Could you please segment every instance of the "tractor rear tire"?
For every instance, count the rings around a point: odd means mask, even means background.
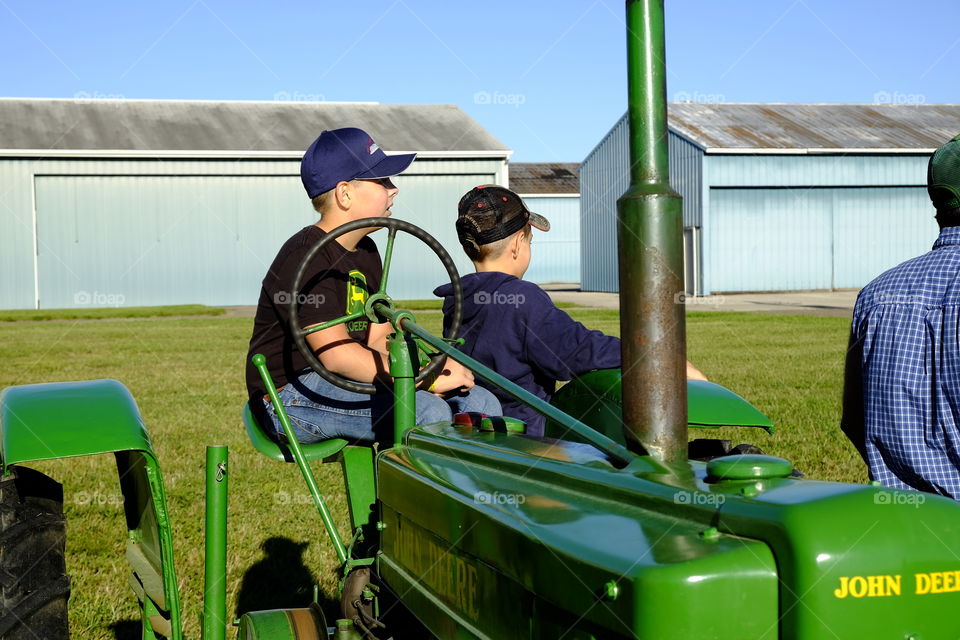
[[[70,590],[69,579],[65,572],[65,526],[62,485],[41,473],[25,467],[12,467],[6,476],[0,478],[0,640],[68,640],[67,602]]]

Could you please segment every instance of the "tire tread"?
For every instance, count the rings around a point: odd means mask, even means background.
[[[63,494],[61,485],[44,474],[25,467],[13,467],[0,481],[0,640],[69,640],[67,606],[70,590],[70,578],[65,572],[65,543],[66,525],[63,513]]]

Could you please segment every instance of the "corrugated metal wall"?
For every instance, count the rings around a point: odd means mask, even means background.
[[[298,192],[299,179],[290,176],[38,176],[36,181],[39,252],[40,305],[43,309],[82,306],[144,306],[178,303],[235,304],[256,298],[261,280],[274,257],[269,248],[281,245],[290,231],[316,221]]]
[[[870,188],[833,189],[833,212],[834,249],[833,256],[833,288],[852,288],[861,287],[881,273],[905,260],[929,251],[939,232],[925,187],[889,187],[880,189]]]
[[[837,155],[726,155],[712,154],[706,157],[710,187],[743,187],[747,186],[796,187],[818,186],[925,185],[928,155],[857,155],[853,154]]]
[[[558,196],[522,195],[529,209],[546,217],[551,225],[550,231],[545,233],[534,230],[531,264],[523,279],[537,283],[577,283],[580,278],[580,198],[575,196]]]
[[[701,213],[702,191],[703,182],[702,171],[704,153],[702,149],[678,135],[671,132],[668,136],[669,170],[671,186],[683,197],[683,225],[685,229],[702,227]]]
[[[627,119],[623,117],[581,164],[580,175],[581,209],[581,288],[586,291],[615,292],[619,290],[617,257],[616,212],[616,201],[629,187],[629,144]]]
[[[629,135],[627,119],[624,115],[581,164],[581,286],[583,290],[613,292],[619,291],[617,259],[616,218],[616,200],[629,188]],[[684,199],[683,209],[684,227],[688,229],[701,226],[703,183],[702,166],[703,150],[670,131],[668,137],[670,183]],[[691,255],[700,253],[689,247]],[[687,237],[694,238],[700,235],[690,233]]]
[[[703,292],[774,291],[862,287],[879,273],[912,256],[927,251],[938,233],[925,187],[927,157],[920,155],[751,155],[712,155],[704,157],[706,179],[703,245]]]
[[[298,229],[317,220],[299,182],[298,160],[4,160],[0,160],[0,183],[8,232],[0,235],[0,265],[3,275],[0,308],[34,308],[36,301],[35,281],[39,282],[39,301],[42,308],[92,306],[177,304],[191,302],[226,305],[256,303],[260,282],[281,243]],[[503,180],[503,162],[497,159],[457,160],[419,159],[397,182],[401,190],[394,207],[394,215],[412,221],[437,236],[444,246],[459,248],[453,224],[457,199],[473,185]],[[427,298],[444,277],[438,260],[427,257],[427,248],[402,235],[395,250],[391,294],[400,298]],[[451,251],[463,271],[471,265],[456,251]],[[35,270],[34,231],[37,245]]]
[[[457,205],[462,195],[477,185],[497,182],[493,173],[482,173],[482,166],[464,165],[458,168],[458,173],[445,175],[421,173],[416,166],[419,161],[415,161],[414,165],[404,174],[394,179],[400,190],[393,207],[394,216],[417,224],[437,238],[454,260],[460,274],[473,272],[472,264],[462,251],[456,232]],[[405,234],[399,234],[395,247],[391,279],[390,296],[403,299],[433,299],[432,290],[448,280],[438,258],[422,243]],[[386,240],[386,232],[381,231],[372,236],[382,249]]]
[[[0,308],[10,309],[19,308],[33,308],[35,299],[35,247],[33,214],[32,161],[20,160],[3,161],[3,167],[0,171],[0,211],[0,219],[3,223],[3,231],[0,237]]]
[[[767,291],[861,287],[882,272],[908,258],[929,250],[937,234],[937,228],[925,189],[921,187],[833,188],[783,189],[711,189],[710,222],[707,241],[710,257],[705,269],[711,291]]]
[[[721,189],[712,189],[710,197],[710,223],[704,235],[709,257],[704,270],[707,285],[711,291],[760,291],[794,289],[830,289],[831,272],[830,268],[831,242],[830,208],[831,194],[821,190]]]

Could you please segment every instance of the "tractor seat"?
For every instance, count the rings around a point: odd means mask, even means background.
[[[250,407],[249,402],[244,405],[242,413],[244,425],[251,442],[258,451],[268,457],[277,461],[290,462],[294,461],[291,451],[286,445],[279,443],[268,435],[260,425]],[[343,449],[348,443],[346,439],[334,438],[311,444],[300,444],[300,448],[306,460],[320,460],[332,457]]]

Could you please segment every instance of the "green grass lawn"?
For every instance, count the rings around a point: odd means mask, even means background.
[[[225,310],[221,308],[202,305],[170,305],[172,306],[149,307],[84,308],[65,309],[11,310],[0,311],[0,322],[13,322],[59,320],[106,319],[115,318],[140,318],[190,316],[217,316],[225,314]]]
[[[312,577],[329,596],[335,591],[335,559],[295,466],[276,463],[256,454],[246,440],[239,415],[244,400],[243,361],[252,325],[250,318],[195,316],[134,320],[112,319],[0,323],[0,386],[113,377],[124,383],[136,398],[160,459],[173,525],[182,607],[188,637],[198,637],[203,577],[203,486],[205,444],[228,444],[231,458],[228,605],[234,612],[239,590],[249,569],[264,557],[263,543],[272,538],[286,539],[291,568],[291,588]],[[866,476],[855,454],[838,430],[842,365],[849,321],[837,318],[725,313],[697,313],[688,315],[689,358],[713,380],[746,397],[775,421],[778,433],[770,437],[760,430],[700,431],[700,437],[722,437],[756,444],[768,452],[790,459],[811,478],[863,482]],[[68,572],[72,575],[71,622],[74,638],[112,639],[138,615],[125,572],[123,514],[112,455],[49,462],[35,465],[64,484],[68,522]],[[347,520],[339,466],[326,464],[316,472],[339,523]],[[618,334],[618,314],[611,310],[571,309],[571,314],[591,327]],[[245,595],[269,606],[280,595],[307,602],[309,591],[289,595],[264,591],[247,581]],[[441,314],[429,310],[417,313],[422,325],[437,331]]]

